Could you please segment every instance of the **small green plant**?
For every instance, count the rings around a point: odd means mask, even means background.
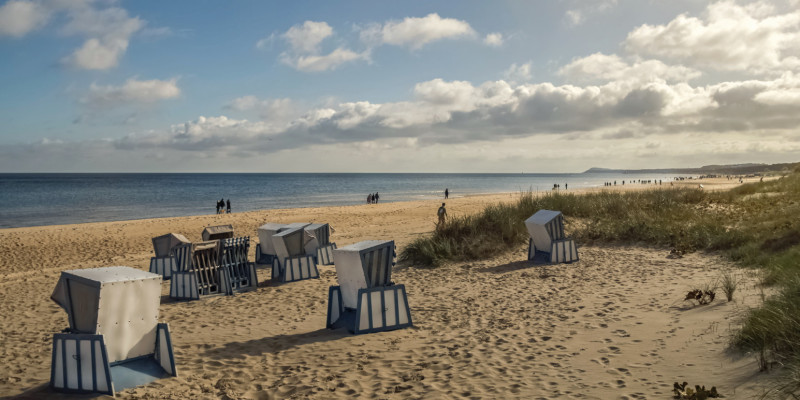
[[[725,397],[718,393],[716,387],[711,387],[710,391],[703,386],[695,385],[695,388],[687,387],[689,383],[685,382],[681,384],[675,382],[673,386],[674,399],[699,400],[704,400],[710,398],[721,398]]]
[[[739,282],[737,278],[732,271],[726,270],[722,275],[720,279],[720,284],[728,302],[732,301],[735,292],[736,292]]]

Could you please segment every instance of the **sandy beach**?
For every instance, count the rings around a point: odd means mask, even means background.
[[[492,259],[470,263],[454,263],[433,270],[400,265],[393,271],[393,280],[406,286],[415,327],[396,331],[354,336],[343,330],[325,330],[328,287],[337,284],[334,266],[320,266],[321,279],[282,284],[269,283],[267,269],[259,269],[261,283],[258,290],[226,297],[215,297],[192,302],[172,302],[167,295],[170,284],[162,284],[161,320],[170,324],[179,376],[117,393],[117,397],[134,399],[413,398],[512,398],[671,399],[673,381],[714,386],[727,398],[751,398],[761,393],[769,374],[760,374],[754,357],[731,352],[726,347],[743,311],[761,302],[763,294],[755,271],[740,270],[718,255],[698,253],[670,259],[668,248],[580,245],[580,262],[536,268],[525,262],[525,246]],[[439,199],[371,205],[257,211],[244,213],[8,229],[0,230],[0,364],[0,396],[31,398],[73,398],[48,390],[52,336],[68,326],[66,314],[49,297],[62,270],[124,265],[146,270],[153,252],[150,238],[173,231],[197,241],[204,226],[232,223],[237,234],[257,240],[256,227],[267,222],[328,222],[335,229],[331,239],[341,246],[369,239],[395,239],[399,251],[414,239],[433,230]],[[714,303],[700,306],[683,300],[687,291],[717,280],[724,271],[732,271],[742,280],[733,302],[726,302],[720,290]],[[517,193],[507,193],[447,199],[448,215],[475,214],[488,204],[516,199]],[[717,191],[738,185],[737,181],[715,179],[677,183]],[[643,190],[656,186],[631,184],[596,190]]]

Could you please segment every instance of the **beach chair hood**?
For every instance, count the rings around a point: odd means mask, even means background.
[[[553,241],[564,238],[563,217],[562,213],[558,211],[546,210],[540,210],[525,221],[526,227],[532,239],[534,244],[537,249],[550,249]]]
[[[234,237],[234,230],[232,225],[221,225],[217,226],[211,226],[207,227],[203,230],[202,235],[203,241],[225,239]]]
[[[152,238],[155,255],[157,257],[166,257],[170,256],[173,249],[182,244],[187,244],[191,242],[183,235],[175,233],[169,233],[164,235]]]

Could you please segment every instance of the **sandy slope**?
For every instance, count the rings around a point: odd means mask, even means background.
[[[714,280],[732,265],[715,256],[695,254],[679,259],[667,258],[668,250],[633,246],[619,247],[581,247],[581,261],[570,265],[532,267],[523,261],[525,248],[482,262],[450,265],[437,269],[397,268],[393,280],[407,286],[415,328],[360,336],[324,329],[328,286],[337,284],[333,266],[321,267],[321,279],[277,285],[266,282],[255,292],[191,302],[174,302],[163,296],[160,318],[170,323],[180,376],[117,394],[123,398],[349,398],[359,395],[365,398],[669,398],[674,380],[716,386],[729,398],[752,398],[766,377],[758,373],[754,358],[725,351],[738,312],[761,301],[751,273],[736,271],[742,282],[735,302],[718,301],[703,307],[680,301],[688,290]],[[151,254],[150,237],[173,231],[198,241],[203,226],[231,222],[238,233],[255,237],[255,228],[264,222],[327,221],[336,229],[332,239],[341,245],[367,239],[395,239],[400,247],[433,228],[438,200],[360,206],[263,211],[235,214],[0,230],[0,365],[0,395],[20,395],[33,398],[65,397],[47,391],[52,335],[68,325],[65,313],[48,299],[61,270],[123,264],[146,269]],[[453,199],[447,201],[449,214],[478,212],[486,203],[513,200],[513,193]],[[721,188],[730,183],[716,180]]]

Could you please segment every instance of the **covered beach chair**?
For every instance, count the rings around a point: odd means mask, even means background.
[[[232,292],[252,290],[257,288],[257,277],[255,264],[248,261],[248,255],[250,244],[250,238],[246,236],[221,240],[222,248],[222,266],[228,274]]]
[[[256,247],[256,263],[260,264],[271,265],[276,256],[276,255],[272,240],[272,236],[288,228],[287,224],[273,223],[267,223],[258,227],[257,232],[259,243]]]
[[[330,286],[329,293],[327,327],[331,329],[343,327],[356,334],[393,330],[407,327],[412,325],[410,310],[404,285],[394,284],[391,280],[391,271],[395,254],[393,241],[370,240],[361,242],[334,250],[334,260],[339,286]]]
[[[151,258],[150,263],[149,272],[161,275],[165,281],[170,279],[177,266],[174,254],[174,248],[180,245],[190,243],[190,241],[182,235],[174,233],[169,233],[164,235],[152,238],[155,256]]]
[[[113,396],[116,391],[149,383],[165,376],[177,376],[168,323],[158,323],[162,279],[159,275],[123,266],[63,271],[51,298],[68,313],[69,328],[53,337],[50,385],[55,391],[80,393],[95,392]]]
[[[333,250],[337,248],[336,244],[330,241],[330,226],[326,223],[313,223],[304,227],[304,247],[308,255],[314,256],[317,264],[324,265],[329,265],[333,264]]]
[[[305,236],[304,227],[310,224],[307,224],[302,226],[286,229],[272,236],[272,240],[276,255],[272,267],[272,279],[282,282],[288,282],[307,279],[319,278],[319,274],[314,257],[306,254],[305,245]]]
[[[528,260],[538,264],[572,263],[579,260],[578,255],[577,248],[573,239],[565,238],[563,216],[561,212],[548,210],[539,210],[524,222],[530,235],[528,254]]]
[[[233,293],[230,281],[230,275],[222,264],[223,250],[221,241],[213,240],[178,246],[175,250],[176,258],[179,268],[173,274],[170,287],[170,297],[179,300],[197,300],[204,296],[221,295],[229,295]]]
[[[202,232],[202,237],[203,241],[217,240],[221,239],[232,238],[234,237],[234,230],[232,225],[221,225],[217,226],[210,226],[205,228]]]

